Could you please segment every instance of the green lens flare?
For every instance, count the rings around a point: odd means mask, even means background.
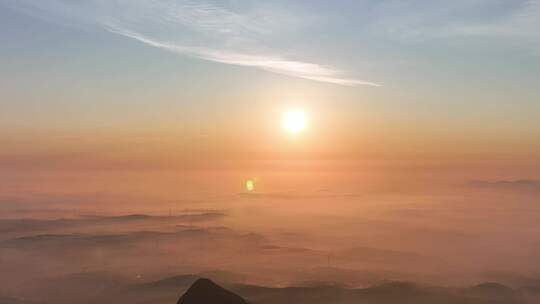
[[[254,188],[255,185],[253,180],[249,179],[250,180],[247,180],[245,184],[246,190],[251,192],[252,190],[253,192]]]

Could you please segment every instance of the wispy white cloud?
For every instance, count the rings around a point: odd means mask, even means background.
[[[540,38],[540,31],[538,30],[540,27],[540,0],[529,0],[522,3],[510,14],[499,18],[494,21],[481,23],[477,22],[472,22],[464,24],[460,24],[449,28],[448,33],[454,35],[477,36],[515,37],[522,38]]]
[[[407,51],[419,46],[459,47],[472,50],[486,47],[483,42],[488,41],[490,46],[498,45],[502,48],[517,48],[537,52],[540,48],[540,0],[493,1],[489,0],[424,1],[420,0],[362,0],[347,2],[318,3],[320,9],[328,6],[328,13],[324,13],[324,18],[310,15],[305,3],[284,1],[280,7],[276,1],[244,0],[89,0],[82,1],[66,0],[2,0],[0,4],[8,3],[12,6],[38,17],[74,26],[95,27],[159,48],[187,56],[220,63],[255,68],[279,74],[333,84],[351,86],[379,86],[378,81],[364,80],[357,72],[336,67],[335,62],[347,62],[347,69],[371,69],[368,65],[380,67],[379,61],[388,66],[397,63],[400,56],[408,56]],[[394,48],[385,48],[387,41],[401,43]],[[322,41],[335,43],[330,48],[320,47]],[[345,54],[342,58],[332,58],[328,53]],[[354,56],[356,48],[366,57]]]
[[[141,19],[132,20],[114,19],[110,22],[104,22],[105,28],[111,32],[140,41],[148,45],[172,51],[180,54],[220,63],[257,68],[274,73],[323,82],[349,86],[365,85],[372,86],[381,86],[377,83],[346,77],[342,71],[315,63],[287,59],[280,56],[276,50],[262,47],[268,41],[274,39],[276,35],[301,25],[303,17],[289,14],[277,9],[253,5],[248,9],[240,9],[236,11],[220,6],[208,3],[184,1],[165,1],[161,2],[151,1],[144,4],[145,15],[141,23],[145,26],[158,24],[157,28],[170,34],[156,34],[137,24]],[[180,30],[189,30],[188,36],[178,39],[169,33]]]
[[[495,1],[491,0],[469,0],[451,1],[435,0],[430,2],[415,0],[402,1],[384,0],[376,2],[369,11],[370,22],[366,24],[365,30],[381,38],[397,40],[413,43],[420,42],[435,42],[465,39],[465,46],[469,46],[468,39],[473,38],[498,38],[503,45],[510,39],[519,39],[519,42],[540,47],[540,0]]]
[[[312,63],[282,59],[283,58],[260,55],[252,55],[233,52],[225,50],[213,49],[202,47],[193,47],[178,45],[166,42],[158,41],[140,34],[108,25],[107,30],[114,33],[137,40],[151,46],[202,59],[226,64],[253,67],[280,74],[301,78],[322,82],[330,83],[349,86],[361,85],[380,86],[380,84],[356,79],[341,77],[342,72],[336,70],[331,68]]]
[[[345,72],[329,66],[301,60],[288,58],[281,54],[295,52],[293,44],[270,46],[283,35],[287,35],[304,26],[309,17],[271,6],[271,4],[260,1],[231,1],[211,2],[183,0],[107,0],[72,1],[64,0],[52,0],[40,2],[21,0],[15,6],[24,6],[27,11],[33,7],[41,14],[52,14],[70,23],[76,22],[96,25],[116,34],[136,40],[151,46],[171,51],[182,55],[225,64],[252,67],[279,74],[322,82],[348,86],[380,86],[380,84],[351,77],[347,77]]]

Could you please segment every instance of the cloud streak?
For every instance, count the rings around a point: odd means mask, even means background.
[[[178,45],[168,42],[159,41],[131,31],[113,26],[109,25],[105,27],[110,32],[134,39],[148,45],[181,54],[205,60],[227,64],[257,68],[274,73],[316,81],[348,86],[366,85],[371,86],[381,86],[381,84],[357,79],[341,77],[343,73],[338,70],[313,63],[283,59],[279,57],[260,55],[250,55],[231,51],[207,48],[203,47],[194,47]]]
[[[165,0],[161,1],[147,0],[113,0],[105,1],[101,0],[79,1],[53,0],[40,2],[21,0],[11,2],[14,7],[32,15],[73,26],[96,26],[118,35],[136,40],[150,46],[170,51],[182,55],[219,63],[255,68],[274,73],[326,83],[348,86],[381,86],[377,83],[347,76],[345,72],[332,67],[312,62],[287,58],[280,54],[293,52],[291,42],[283,43],[275,43],[284,36],[292,35],[294,42],[295,32],[303,28],[310,18],[294,12],[259,1],[230,1],[215,2],[211,0],[194,2],[189,0]]]
[[[471,38],[480,39],[493,39],[502,46],[515,45],[531,48],[538,48],[540,44],[540,33],[537,29],[540,25],[540,0],[493,1],[489,0],[461,1],[399,1],[384,0],[374,2],[370,11],[357,17],[369,20],[363,30],[381,38],[414,44],[423,43],[459,42],[466,47],[471,47]]]

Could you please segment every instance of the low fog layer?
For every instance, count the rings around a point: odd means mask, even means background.
[[[246,298],[261,303],[278,303],[280,299],[291,298],[312,303],[316,299],[345,303],[376,298],[385,291],[426,296],[414,300],[456,303],[485,303],[472,301],[494,297],[506,303],[534,303],[540,291],[540,243],[537,237],[540,209],[538,202],[538,182],[534,180],[453,178],[369,179],[363,176],[328,174],[262,174],[254,177],[248,173],[214,172],[196,173],[190,176],[172,174],[136,175],[128,179],[113,172],[94,176],[17,177],[2,185],[0,232],[0,295],[6,298],[0,302],[21,301],[43,303],[80,303],[81,294],[90,303],[140,303],[151,300],[157,303],[170,303],[198,277],[209,277],[233,289]],[[242,187],[247,178],[255,179],[255,191],[249,192]],[[390,298],[380,303],[395,303]]]

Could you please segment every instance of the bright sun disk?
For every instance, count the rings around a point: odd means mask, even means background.
[[[283,128],[289,133],[294,134],[298,134],[302,132],[306,127],[306,116],[304,112],[299,110],[290,110],[285,113],[283,119]]]

